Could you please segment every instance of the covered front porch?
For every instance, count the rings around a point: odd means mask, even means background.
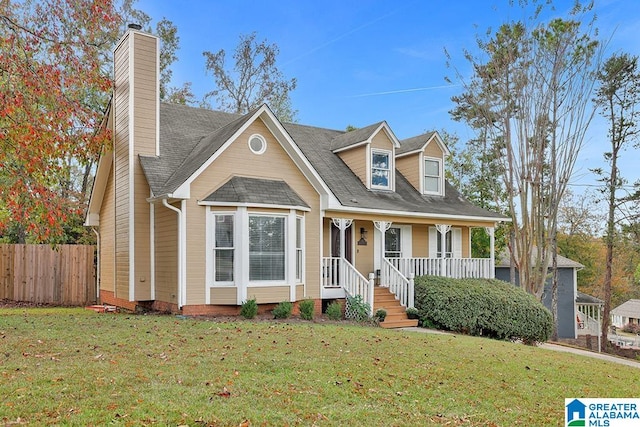
[[[322,299],[332,299],[360,295],[369,306],[373,315],[374,307],[384,309],[375,300],[375,286],[387,288],[395,297],[400,306],[406,308],[414,306],[414,276],[430,275],[463,278],[494,278],[494,226],[486,227],[491,245],[489,258],[471,258],[470,229],[473,225],[456,224],[395,222],[388,220],[372,220],[332,217],[325,220],[323,232],[324,248],[322,262]]]

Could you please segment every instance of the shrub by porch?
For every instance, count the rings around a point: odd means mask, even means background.
[[[499,280],[483,279],[456,279],[432,276],[423,276],[415,278],[415,306],[418,310],[422,325],[432,325],[438,328],[475,335],[480,335],[500,339],[521,339],[526,342],[542,342],[547,340],[552,332],[553,323],[551,313],[531,295],[518,288]]]

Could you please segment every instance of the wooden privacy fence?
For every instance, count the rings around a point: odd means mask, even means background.
[[[63,305],[82,305],[96,301],[95,245],[59,245],[54,248],[48,245],[0,244],[0,299]]]

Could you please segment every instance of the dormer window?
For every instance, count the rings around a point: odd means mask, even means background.
[[[435,194],[439,195],[442,194],[442,169],[442,160],[434,158],[424,158],[424,175],[423,192],[426,194]]]
[[[377,189],[391,189],[391,152],[383,150],[372,150],[371,171],[371,187]]]

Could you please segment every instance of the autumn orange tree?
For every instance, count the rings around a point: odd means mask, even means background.
[[[20,1],[2,0],[0,7],[0,234],[12,233],[17,241],[53,242],[63,234],[63,228],[73,215],[78,216],[85,202],[73,182],[86,163],[97,156],[101,147],[109,138],[107,133],[99,131],[111,86],[110,73],[102,66],[120,32],[121,18],[111,0],[68,0]]]
[[[0,241],[62,243],[83,241],[83,236],[92,236],[82,226],[93,169],[101,148],[111,140],[108,131],[102,124],[112,89],[112,50],[128,23],[134,22],[145,26],[145,30],[151,32],[149,16],[133,7],[136,0],[0,0]],[[171,78],[169,67],[174,60],[178,44],[177,28],[164,18],[157,26],[156,31],[161,39],[163,73],[162,90],[169,102],[189,103],[193,99],[188,82],[181,88],[167,88]]]

